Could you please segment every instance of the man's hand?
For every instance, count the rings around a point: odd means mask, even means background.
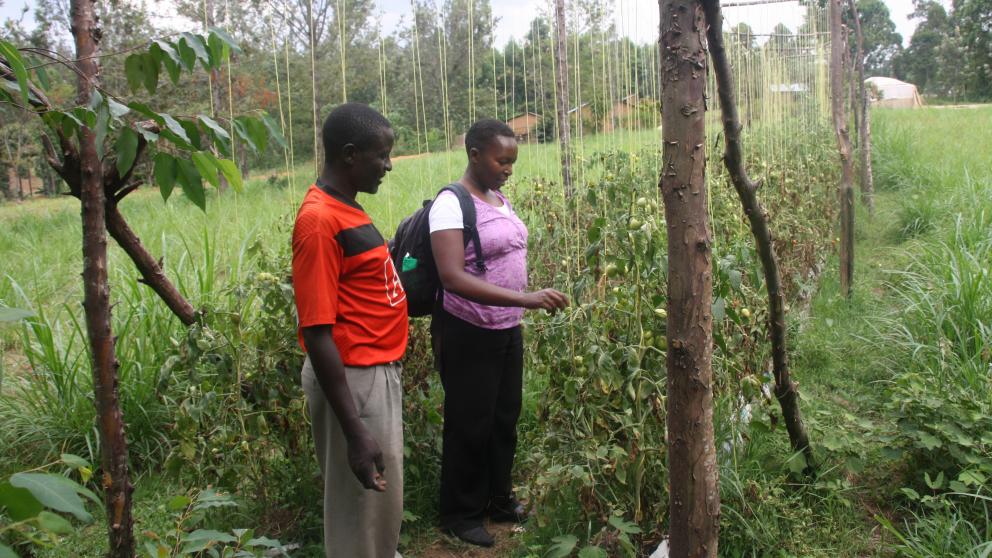
[[[384,492],[386,488],[386,482],[382,475],[384,471],[384,462],[382,453],[376,440],[366,431],[348,440],[348,459],[349,465],[359,482],[367,489]]]

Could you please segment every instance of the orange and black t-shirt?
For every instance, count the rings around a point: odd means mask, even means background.
[[[360,205],[344,196],[327,193],[313,184],[306,194],[296,219],[292,241],[293,259],[292,266],[294,290],[299,319],[299,338],[301,346],[306,350],[302,336],[302,328],[317,325],[333,325],[333,339],[346,366],[371,366],[399,360],[406,349],[408,330],[406,296],[383,238]]]

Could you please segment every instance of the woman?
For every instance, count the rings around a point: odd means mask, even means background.
[[[495,542],[482,523],[487,514],[495,521],[522,522],[526,517],[525,510],[512,493],[511,473],[516,443],[516,425],[521,408],[523,351],[520,323],[524,309],[558,310],[569,304],[565,295],[553,288],[527,293],[527,230],[499,189],[508,180],[517,157],[517,144],[512,130],[501,121],[489,119],[476,122],[465,135],[468,165],[460,183],[472,196],[476,212],[476,224],[485,265],[484,272],[475,267],[475,246],[465,247],[462,212],[455,194],[446,190],[435,199],[429,214],[432,249],[444,292],[442,306],[435,314],[434,332],[440,372],[445,395],[440,507],[442,530],[472,544],[489,547]]]

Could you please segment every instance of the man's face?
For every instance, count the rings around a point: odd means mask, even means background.
[[[357,191],[370,194],[376,193],[386,173],[392,170],[390,155],[391,150],[394,144],[394,134],[391,128],[382,128],[366,149],[357,149],[351,157],[351,171],[353,182],[356,187]]]
[[[515,138],[502,136],[495,136],[481,151],[472,148],[471,157],[474,173],[485,188],[498,190],[503,186],[512,174],[513,166],[517,159],[518,149]]]

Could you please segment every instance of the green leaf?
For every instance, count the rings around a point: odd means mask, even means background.
[[[107,102],[108,107],[113,118],[117,119],[122,117],[130,112],[130,108],[120,103],[113,99],[108,97]]]
[[[33,312],[26,310],[16,308],[0,307],[0,323],[13,322],[36,316]]]
[[[185,495],[178,495],[170,499],[166,504],[166,509],[171,512],[176,512],[184,510],[192,502],[191,498]]]
[[[154,41],[150,50],[162,65],[164,65],[171,80],[175,85],[179,80],[183,61],[180,55],[172,45],[165,41],[159,40]]]
[[[636,523],[624,521],[622,517],[616,516],[611,516],[608,523],[622,533],[629,534],[637,534],[642,531]]]
[[[164,200],[167,201],[171,194],[179,171],[176,159],[167,153],[159,152],[154,159],[154,175],[155,181],[159,188]]]
[[[25,107],[29,106],[29,77],[22,58],[18,50],[10,43],[6,41],[0,40],[0,53],[7,61],[13,71],[17,81],[23,103]]]
[[[713,324],[715,324],[720,322],[724,319],[726,311],[726,300],[721,297],[716,299],[712,305]]]
[[[85,467],[91,467],[91,464],[85,459],[79,456],[72,454],[64,453],[60,456],[63,463],[74,469],[79,469]]]
[[[85,510],[83,502],[79,497],[79,493],[86,490],[76,483],[62,476],[43,473],[16,473],[10,479],[10,485],[29,490],[35,498],[45,506],[60,512],[70,513],[82,521],[90,522],[93,517]]]
[[[271,116],[266,113],[261,116],[262,121],[268,130],[270,137],[273,139],[284,149],[288,148],[288,144],[287,144],[280,127]]]
[[[17,554],[14,553],[12,549],[5,545],[0,542],[0,558],[18,558]]]
[[[143,84],[150,94],[155,94],[157,90],[158,81],[160,69],[160,61],[153,53],[146,53],[143,57]]]
[[[191,162],[183,159],[177,159],[178,168],[177,179],[181,186],[185,195],[196,205],[202,210],[205,211],[206,200],[202,180],[195,165]]]
[[[920,431],[915,434],[918,441],[917,446],[929,450],[933,450],[942,446],[942,442],[937,438],[928,432]]]
[[[7,481],[3,481],[0,485],[0,509],[8,516],[15,521],[23,521],[37,516],[44,508],[42,504],[33,496],[31,492],[23,488],[14,487]]]
[[[47,71],[44,66],[39,65],[35,67],[34,71],[38,81],[42,89],[46,91],[50,89],[51,85],[48,75]]]
[[[47,511],[43,511],[37,516],[38,526],[43,530],[60,535],[65,535],[73,532],[73,527],[71,523],[60,515]]]
[[[199,172],[200,176],[207,180],[213,187],[219,187],[218,170],[216,163],[216,159],[211,153],[202,151],[192,153],[191,158],[196,167]]]
[[[214,120],[206,115],[200,114],[198,117],[199,121],[217,137],[230,140],[230,133]]]
[[[110,112],[106,103],[102,103],[97,109],[95,125],[93,129],[95,136],[95,141],[98,157],[103,158],[104,154],[104,143],[109,129],[111,118]]]
[[[243,190],[243,180],[240,171],[234,161],[226,159],[217,159],[215,160],[217,167],[232,187],[239,193]]]
[[[204,69],[209,70],[211,69],[210,64],[211,59],[202,37],[185,31],[181,36],[184,43],[194,52],[196,57],[201,63]]]
[[[739,290],[741,286],[742,280],[742,275],[740,271],[736,270],[730,270],[728,273],[728,277],[731,287],[735,290]]]
[[[201,551],[217,543],[235,543],[239,540],[230,534],[214,530],[198,529],[182,537],[183,551],[190,554]]]
[[[578,558],[608,558],[607,552],[603,549],[597,546],[586,546],[580,550],[578,554]]]
[[[197,57],[195,52],[183,39],[175,43],[176,48],[183,66],[188,71],[192,71],[195,66]]]
[[[115,146],[117,153],[116,168],[120,177],[123,177],[133,166],[136,156],[139,139],[138,135],[131,127],[125,127],[118,138]]]
[[[144,127],[139,124],[136,124],[137,128],[136,129],[137,131],[147,142],[152,143],[157,142],[160,136],[156,133]]]
[[[139,102],[129,102],[127,107],[146,117],[154,120],[161,125],[164,125],[164,119],[147,105]]]
[[[259,537],[257,538],[253,538],[247,541],[246,546],[251,547],[256,547],[277,548],[283,546],[281,542],[277,540],[266,537]]]
[[[193,147],[192,142],[185,129],[177,120],[170,115],[161,112],[158,116],[169,131],[185,143],[185,145],[180,145],[180,146],[188,149]]]
[[[213,139],[213,143],[217,146],[218,150],[223,156],[231,156],[231,140],[229,132],[211,118],[201,114],[198,118]]]
[[[573,535],[568,534],[555,537],[551,540],[555,543],[549,548],[549,552],[546,558],[565,558],[570,555],[578,543],[578,539]]]
[[[254,118],[246,118],[246,124],[249,134],[259,153],[265,151],[268,141],[268,132],[266,126],[261,120]]]
[[[209,27],[208,32],[211,37],[215,36],[229,47],[233,52],[240,52],[240,48],[238,44],[227,32],[220,28],[214,27]]]
[[[130,54],[125,61],[125,73],[128,85],[132,93],[136,93],[141,87],[144,82],[144,63],[142,54]]]
[[[214,34],[210,34],[207,39],[207,43],[209,50],[211,61],[211,65],[216,68],[220,68],[223,63],[228,58],[229,52],[227,45]]]
[[[191,145],[198,150],[203,150],[204,146],[202,140],[202,136],[199,128],[194,120],[178,120],[179,123],[183,128],[190,140]]]

